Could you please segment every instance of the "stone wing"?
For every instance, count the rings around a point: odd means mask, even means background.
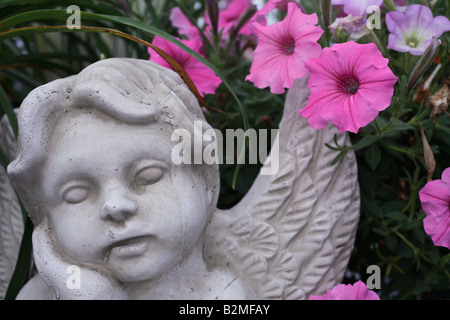
[[[311,127],[304,118],[298,115],[299,110],[306,105],[310,93],[306,87],[307,79],[298,79],[287,95],[284,113],[279,130],[279,171],[273,175],[259,175],[246,196],[236,206],[229,210],[218,210],[214,215],[207,231],[205,258],[210,264],[230,268],[249,282],[259,299],[307,299],[310,294],[322,294],[342,281],[353,247],[359,216],[360,202],[356,160],[354,154],[350,152],[338,163],[330,165],[338,153],[325,146],[325,142],[333,146],[336,139],[340,145],[350,145],[350,139],[346,133],[340,133],[331,125],[319,131]]]
[[[23,232],[24,224],[20,207],[17,197],[14,190],[9,181],[4,168],[0,165],[0,299],[4,298],[8,286],[15,267]],[[16,141],[6,117],[4,116],[0,121],[0,148],[10,160],[14,158],[17,148]]]

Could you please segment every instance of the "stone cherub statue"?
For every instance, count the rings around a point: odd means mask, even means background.
[[[247,195],[234,208],[219,211],[216,206],[219,192],[219,173],[217,164],[173,164],[170,153],[176,142],[172,135],[178,127],[192,132],[194,121],[202,121],[204,130],[210,128],[195,97],[177,74],[150,61],[114,58],[92,64],[77,75],[51,82],[32,91],[20,107],[18,149],[9,152],[13,160],[8,167],[8,176],[34,223],[33,241],[34,261],[38,272],[19,293],[18,299],[305,299],[312,294],[320,294],[341,282],[352,250],[359,214],[359,197],[355,157],[350,152],[339,164],[329,165],[336,154],[323,145],[333,141],[335,133],[340,144],[350,143],[348,137],[331,126],[319,131],[312,128],[297,113],[305,105],[309,94],[305,79],[298,80],[288,95],[279,133],[279,171],[272,175],[259,175]],[[80,267],[80,288],[67,287],[68,267],[73,265]],[[3,199],[4,212],[0,212],[0,218],[18,214],[12,199]],[[0,262],[12,257],[0,252]]]

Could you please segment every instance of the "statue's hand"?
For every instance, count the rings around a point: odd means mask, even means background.
[[[37,268],[43,280],[51,290],[55,299],[68,300],[97,300],[126,299],[127,297],[120,284],[110,277],[98,271],[85,267],[76,265],[64,259],[58,251],[54,248],[53,240],[49,234],[48,224],[46,220],[38,225],[33,233],[33,239],[34,257]]]

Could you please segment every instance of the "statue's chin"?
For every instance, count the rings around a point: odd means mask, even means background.
[[[169,272],[174,269],[179,262],[180,257],[179,253],[173,252],[162,252],[155,251],[151,252],[141,251],[144,244],[137,243],[136,245],[118,249],[113,249],[106,267],[114,276],[118,280],[123,283],[130,283],[155,279],[159,278],[164,274]],[[126,252],[116,252],[118,251],[122,251],[124,249]]]

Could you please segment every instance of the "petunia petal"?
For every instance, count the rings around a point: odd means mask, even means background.
[[[446,183],[450,185],[450,166],[449,168],[445,169],[442,174],[441,176],[441,180]]]
[[[423,223],[425,232],[431,237],[433,242],[436,246],[440,246],[450,248],[450,210],[448,210],[446,216],[442,216],[442,219],[433,218],[429,216],[424,219]]]
[[[330,122],[334,124],[340,132],[348,131],[357,133],[360,128],[366,126],[378,115],[379,111],[386,109],[390,104],[394,91],[393,87],[398,79],[388,67],[388,61],[382,55],[374,44],[361,45],[351,41],[343,44],[336,44],[329,48],[324,48],[320,57],[309,59],[304,65],[310,72],[308,87],[311,91],[309,100],[305,108],[300,111],[300,115],[306,117],[311,126],[317,129],[322,129]]]
[[[450,168],[446,168],[442,174],[441,180],[437,180],[429,181],[419,192],[419,196],[422,207],[427,216],[423,221],[425,232],[432,238],[433,242],[436,246],[442,246],[450,249]]]
[[[170,16],[170,20],[173,26],[177,28],[180,35],[184,35],[188,37],[188,39],[197,38],[195,37],[200,37],[200,33],[197,28],[193,25],[192,25],[190,21],[184,14],[179,7],[174,7],[171,11]]]
[[[254,52],[253,59],[249,74],[246,78],[246,80],[253,82],[256,87],[261,88],[270,87],[271,92],[277,94],[284,93],[285,88],[291,88],[295,79],[305,77],[308,72],[304,65],[305,61],[313,57],[319,56],[321,52],[321,46],[317,42],[323,32],[319,27],[310,23],[318,24],[318,20],[317,15],[304,15],[297,4],[293,2],[288,2],[288,14],[283,21],[267,26],[256,23],[252,24],[258,37],[258,44]]]
[[[328,290],[325,294],[321,296],[317,295],[311,295],[308,300],[380,300],[379,296],[373,291],[368,289],[367,285],[360,280],[353,284],[341,284],[336,286],[330,290]]]
[[[391,11],[386,14],[386,25],[390,33],[387,48],[402,52],[409,52],[414,55],[422,55],[430,44],[433,37],[438,38],[445,32],[450,31],[450,21],[445,16],[439,16],[434,18],[431,9],[426,6],[417,4],[413,4],[406,7],[405,11]]]
[[[347,14],[352,14],[353,16],[357,16],[364,15],[367,13],[366,11],[369,6],[374,5],[380,7],[383,2],[383,0],[332,0],[333,5],[344,5],[344,12]]]
[[[165,39],[155,36],[152,43],[162,49],[181,65],[192,80],[196,86],[201,95],[214,93],[221,82],[220,78],[210,69],[194,58],[189,54],[180,48]],[[180,41],[193,50],[200,54],[200,50],[202,46],[201,38],[195,38],[188,40],[182,40]],[[152,49],[148,47],[148,51],[150,55],[150,60],[155,62],[167,68],[171,68],[169,64]]]
[[[450,31],[450,21],[447,17],[441,16],[435,17],[431,24],[428,25],[428,29],[435,37],[439,37],[445,32],[446,32]]]

